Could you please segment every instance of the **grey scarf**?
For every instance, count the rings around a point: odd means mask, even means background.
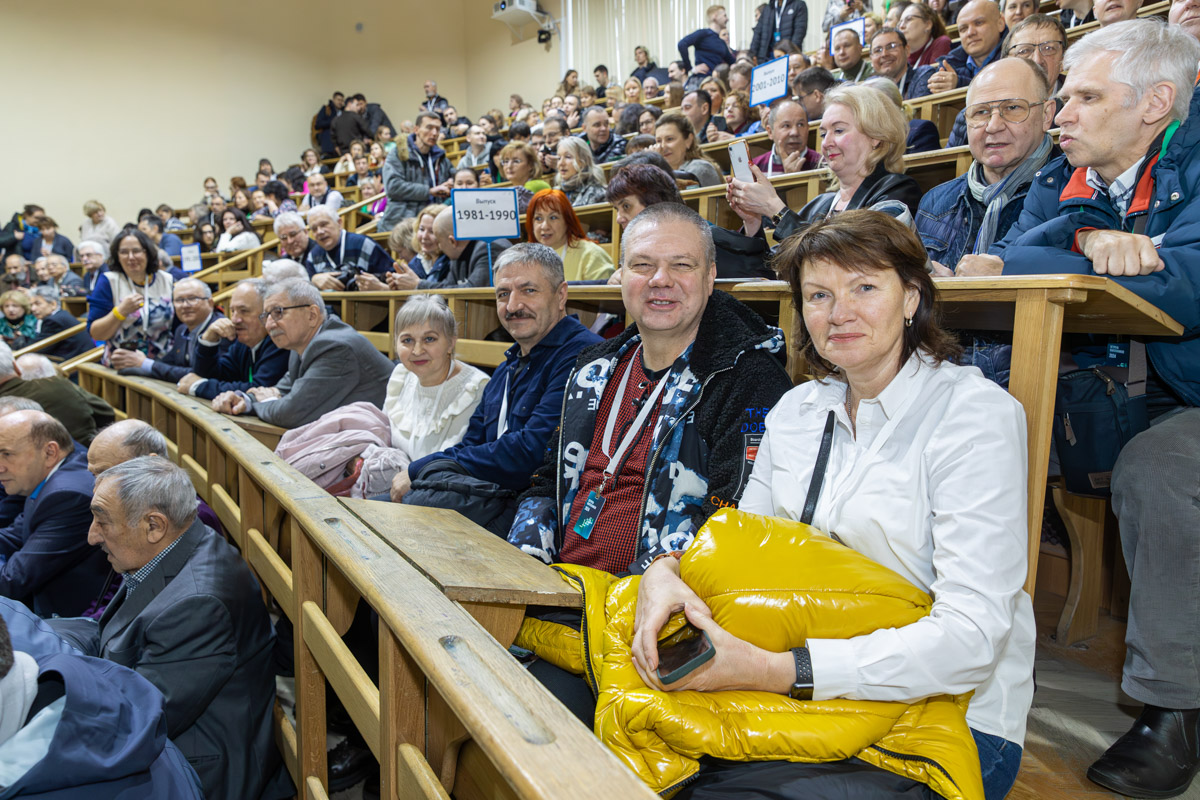
[[[968,187],[975,200],[985,205],[986,209],[973,252],[975,254],[986,254],[995,240],[997,230],[1003,210],[1021,188],[1031,183],[1036,172],[1042,168],[1049,159],[1052,147],[1052,140],[1049,134],[1045,134],[1041,143],[1031,156],[1026,159],[1004,179],[993,184],[987,184],[984,179],[982,165],[975,161],[967,172]]]

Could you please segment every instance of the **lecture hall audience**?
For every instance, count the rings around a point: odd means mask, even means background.
[[[66,359],[102,341],[106,365],[159,378],[229,414],[252,414],[289,430],[276,452],[334,493],[454,509],[537,557],[614,573],[642,572],[631,658],[647,687],[661,690],[745,688],[789,694],[806,674],[811,698],[913,702],[934,694],[975,692],[966,714],[987,800],[1003,798],[1016,780],[1032,686],[1033,626],[1026,579],[1024,416],[1014,399],[970,367],[934,319],[931,275],[1106,274],[1183,323],[1184,335],[1148,340],[1144,396],[1152,425],[1128,442],[1112,474],[1113,501],[1132,584],[1123,690],[1146,705],[1135,724],[1087,772],[1093,782],[1130,796],[1174,796],[1200,770],[1200,679],[1191,663],[1195,596],[1177,588],[1200,569],[1200,551],[1184,533],[1200,522],[1187,476],[1200,470],[1194,252],[1196,65],[1200,58],[1185,0],[1172,3],[1169,26],[1136,20],[1140,0],[1063,0],[1061,16],[1042,15],[1030,0],[897,3],[876,15],[866,0],[832,0],[822,26],[866,17],[868,53],[855,31],[841,28],[811,61],[800,51],[809,15],[803,0],[772,0],[759,7],[748,51],[733,51],[724,7],[707,8],[708,27],[679,40],[681,60],[660,71],[642,46],[623,86],[597,65],[592,88],[571,68],[540,114],[514,94],[509,109],[464,117],[427,80],[421,112],[397,134],[379,105],[336,93],[312,121],[319,156],[344,155],[332,172],[312,149],[280,176],[262,162],[253,187],[235,177],[227,200],[207,177],[204,203],[189,210],[190,233],[165,203],[125,228],[90,200],[77,249],[40,205],[26,204],[0,232],[5,271],[1,332],[15,348],[75,325],[60,297],[88,293],[88,331],[42,353]],[[273,691],[261,666],[274,638],[254,582],[237,553],[196,519],[191,482],[163,459],[124,454],[96,479],[92,534],[66,538],[73,549],[108,559],[125,580],[119,591],[106,567],[85,578],[21,585],[44,514],[68,508],[58,489],[112,410],[62,377],[32,378],[0,344],[0,517],[0,594],[47,615],[96,615],[117,590],[99,624],[66,618],[50,623],[88,651],[130,666],[164,693],[166,725],[210,796],[286,796],[269,730]],[[681,575],[679,556],[714,510],[734,503],[744,512],[808,521],[931,594],[933,614],[914,624],[843,641],[813,639],[792,650],[764,652],[719,627]],[[395,366],[368,339],[328,312],[320,291],[437,289],[495,284],[500,334],[517,341],[492,377],[455,359],[455,316],[438,296],[408,298],[395,319]],[[206,569],[197,554],[237,576],[206,608],[244,661],[236,686],[198,700],[182,675],[214,660],[183,616],[167,627],[168,654],[137,591],[197,602],[164,568]],[[971,167],[925,194],[904,170],[904,151],[917,152],[903,100],[967,87],[948,145],[969,144]],[[207,285],[171,268],[185,237],[222,253],[259,245],[248,217],[273,216],[279,257],[235,288],[222,316]],[[515,187],[528,244],[455,239],[449,192],[497,180]],[[742,786],[781,785],[819,795],[831,770],[754,760],[704,768],[680,799],[735,796]],[[728,178],[701,146],[759,132],[752,182],[729,180],[725,195],[744,227],[726,231],[682,206],[681,186],[722,186]],[[711,637],[719,653],[710,667],[665,688],[656,674],[658,633],[671,612],[686,606],[688,620]],[[781,333],[714,287],[715,278],[787,278],[805,328]],[[631,324],[606,343],[566,313],[567,280],[618,283]],[[368,198],[380,167],[385,201],[370,208],[389,244],[342,228],[343,174]],[[590,726],[596,699],[583,681],[540,660],[531,671]],[[751,110],[746,93],[754,63],[787,56],[789,96]],[[621,269],[614,271],[602,230],[589,239],[574,209],[609,201],[622,228]],[[796,210],[776,193],[772,177],[826,167],[831,187]],[[780,363],[784,334],[799,337],[817,380],[791,390]],[[808,520],[803,502],[826,421],[834,455]],[[850,797],[879,785],[881,771],[850,765],[838,790]],[[910,476],[893,488],[879,465],[855,468],[860,449],[880,444],[888,471]],[[873,475],[887,500],[871,520],[854,510]],[[0,616],[46,638],[49,629],[0,599]],[[1066,28],[1094,18],[1102,29],[1067,45]],[[671,97],[668,108],[644,104],[659,81]],[[310,454],[328,440],[340,448],[329,464]],[[766,429],[752,456],[740,429]],[[810,120],[820,123],[820,155],[807,146]],[[858,324],[874,330],[866,340],[838,334]],[[109,642],[101,632],[115,621],[130,626]],[[663,442],[673,442],[671,461],[655,462]],[[956,12],[960,45],[945,34]],[[632,153],[649,130],[652,152]],[[78,250],[82,280],[67,264]]]

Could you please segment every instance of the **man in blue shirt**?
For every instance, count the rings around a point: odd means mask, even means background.
[[[937,63],[919,68],[915,75],[915,86],[909,96],[913,98],[951,90],[968,84],[981,69],[1001,56],[1001,44],[1007,29],[999,5],[991,0],[973,0],[961,9],[957,18],[961,44]]]
[[[559,421],[567,378],[581,349],[602,340],[566,312],[567,287],[558,255],[544,245],[523,242],[508,249],[496,261],[494,271],[498,318],[516,343],[505,352],[505,361],[495,371],[460,443],[446,450],[416,460],[395,477],[390,494],[392,502],[451,507],[500,536],[506,535],[513,519],[516,495],[529,486],[532,473],[542,463],[548,442]],[[435,474],[439,483],[456,483],[461,492],[437,491],[428,486]]]
[[[729,18],[724,7],[717,5],[708,8],[706,14],[709,24],[707,28],[698,30],[682,38],[677,44],[684,70],[693,72],[688,50],[695,47],[695,65],[694,72],[703,75],[710,75],[717,66],[723,63],[732,64],[735,58],[727,43],[719,36],[725,29]]]

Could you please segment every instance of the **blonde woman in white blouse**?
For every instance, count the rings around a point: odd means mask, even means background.
[[[357,496],[369,496],[388,491],[394,476],[414,460],[448,448],[461,440],[489,378],[484,372],[453,358],[457,339],[456,320],[440,295],[418,295],[410,298],[398,312],[395,320],[397,364],[389,380],[383,410],[391,423],[391,449],[370,448],[365,452],[362,472],[353,494]]]
[[[668,686],[668,690],[746,688],[787,694],[805,667],[811,667],[811,698],[912,702],[934,695],[974,693],[965,716],[977,743],[986,800],[1004,798],[1016,779],[1032,697],[1035,630],[1031,601],[1023,586],[1028,568],[1026,419],[1019,403],[973,367],[956,366],[957,344],[934,320],[935,287],[925,270],[926,252],[908,226],[881,212],[855,209],[818,223],[783,243],[776,264],[789,281],[806,328],[806,361],[817,379],[791,389],[771,411],[739,509],[758,514],[800,520],[811,486],[820,486],[811,523],[858,552],[895,571],[933,597],[931,614],[912,624],[843,640],[808,640],[783,653],[767,652],[732,636],[703,615],[704,604],[680,579],[677,558],[661,558],[648,567],[640,586],[633,654],[644,680],[658,689],[656,635],[671,612],[685,605],[701,611],[687,616],[710,636],[716,655],[708,671],[699,670]],[[831,433],[827,466],[821,481],[812,479],[826,430]],[[794,764],[800,781],[807,766]]]

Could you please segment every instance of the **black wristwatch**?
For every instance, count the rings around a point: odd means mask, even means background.
[[[788,693],[792,699],[804,701],[811,701],[813,697],[813,673],[809,651],[806,647],[798,647],[791,650],[795,660],[796,679]]]
[[[769,218],[770,226],[773,229],[777,228],[782,221],[783,218],[790,209],[785,205],[781,210]]]

